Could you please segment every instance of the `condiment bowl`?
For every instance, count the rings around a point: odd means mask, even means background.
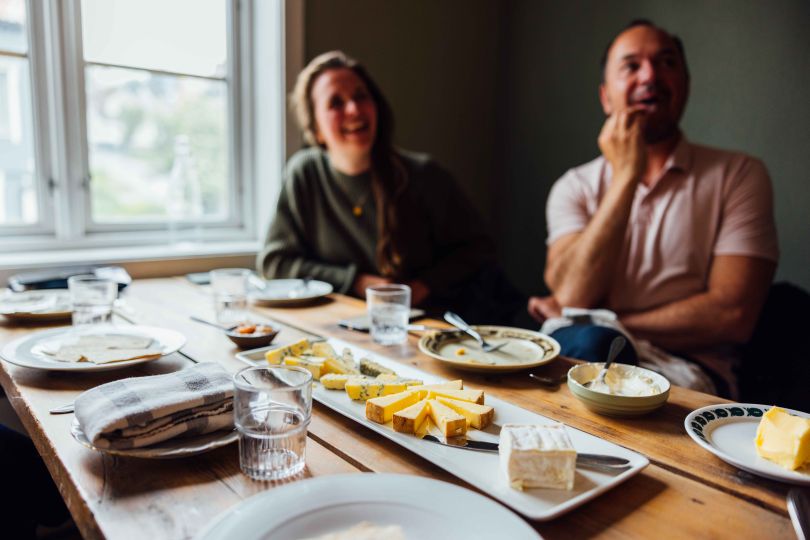
[[[240,348],[245,349],[263,347],[271,344],[274,339],[279,332],[279,329],[266,323],[259,323],[263,326],[270,328],[270,332],[256,335],[242,334],[236,331],[239,325],[232,327],[224,331],[227,337]]]
[[[568,371],[567,382],[569,388],[575,397],[579,399],[589,409],[597,413],[609,416],[624,417],[638,416],[646,414],[660,407],[667,401],[670,389],[670,382],[660,374],[644,368],[624,364],[614,363],[609,370],[610,376],[631,377],[642,377],[650,380],[652,385],[656,386],[660,391],[651,395],[637,396],[617,395],[600,392],[587,388],[583,385],[596,377],[604,364],[600,363],[584,363],[573,367]]]

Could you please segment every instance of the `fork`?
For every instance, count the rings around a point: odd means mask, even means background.
[[[505,346],[508,342],[503,342],[497,345],[493,345],[485,341],[481,335],[468,324],[458,315],[448,310],[444,315],[444,319],[449,323],[473,337],[479,344],[484,352],[494,352]]]

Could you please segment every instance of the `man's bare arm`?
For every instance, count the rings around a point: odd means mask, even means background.
[[[775,263],[756,257],[724,255],[715,257],[710,270],[707,291],[648,311],[620,315],[620,320],[633,335],[648,340],[656,345],[669,350],[687,352],[691,350],[719,345],[742,344],[749,340],[767,296],[776,267]]]
[[[646,159],[641,132],[643,117],[641,110],[629,109],[610,117],[606,122],[599,137],[599,145],[605,157],[611,164],[613,172],[610,186],[593,217],[584,230],[558,239],[549,248],[544,278],[557,301],[562,306],[595,307],[603,299],[613,278],[618,257],[624,238],[636,188],[644,171]]]

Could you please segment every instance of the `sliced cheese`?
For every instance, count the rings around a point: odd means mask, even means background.
[[[333,390],[344,390],[346,384],[351,375],[347,374],[328,373],[321,375],[320,380],[321,383],[325,388]]]
[[[384,374],[396,375],[395,371],[382,365],[367,358],[360,358],[360,367],[359,367],[361,374],[362,374],[374,377]]]
[[[297,356],[310,348],[309,342],[306,338],[288,345],[270,350],[265,353],[265,357],[268,363],[274,365],[280,365],[286,356]]]
[[[346,374],[359,374],[359,372],[354,365],[344,362],[342,358],[334,357],[326,357],[324,363],[324,368],[327,373]]]
[[[763,415],[758,426],[755,439],[756,451],[762,457],[790,470],[795,470],[810,462],[810,420],[790,414],[783,409],[774,406]]]
[[[365,400],[382,395],[384,387],[384,382],[364,377],[350,377],[345,384],[345,391],[352,400]]]
[[[484,405],[438,396],[436,400],[449,407],[466,418],[469,426],[478,429],[484,429],[492,423],[494,415],[494,408],[490,406]]]
[[[422,385],[413,389],[418,390],[441,389],[454,389],[459,390],[463,389],[463,380],[455,380],[453,381],[449,381],[442,383],[430,384],[426,385]]]
[[[429,412],[428,399],[423,399],[414,404],[393,414],[393,427],[395,431],[406,433],[416,433],[417,429],[423,424]]]
[[[427,397],[431,399],[438,397],[445,397],[484,405],[484,392],[481,390],[466,389],[462,390],[451,389],[433,388],[424,391],[424,397]],[[414,390],[421,388],[419,387],[415,387]]]
[[[564,425],[556,423],[552,425],[529,425],[507,424],[502,426],[499,445],[499,457],[502,469],[510,486],[519,490],[526,488],[547,488],[572,490],[575,483],[576,453]]]
[[[386,396],[369,399],[366,403],[366,417],[375,422],[383,424],[390,421],[395,413],[412,405],[419,401],[419,392],[406,391]]]
[[[453,437],[465,435],[467,427],[467,422],[466,418],[445,405],[434,399],[429,399],[429,413],[430,417],[434,423],[442,432],[445,437]]]
[[[330,358],[335,358],[338,356],[335,350],[329,343],[324,341],[320,342],[312,343],[311,345],[312,355]]]
[[[308,358],[292,356],[288,356],[284,358],[282,363],[285,365],[302,367],[302,368],[306,369],[312,373],[313,379],[318,380],[320,379],[322,373],[323,363],[323,359],[314,357],[308,357]]]

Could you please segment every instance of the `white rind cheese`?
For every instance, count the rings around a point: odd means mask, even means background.
[[[501,466],[511,487],[520,490],[527,488],[548,488],[572,490],[574,485],[576,462],[576,454],[564,424],[544,425],[530,425],[506,424],[501,428],[499,448]]]

